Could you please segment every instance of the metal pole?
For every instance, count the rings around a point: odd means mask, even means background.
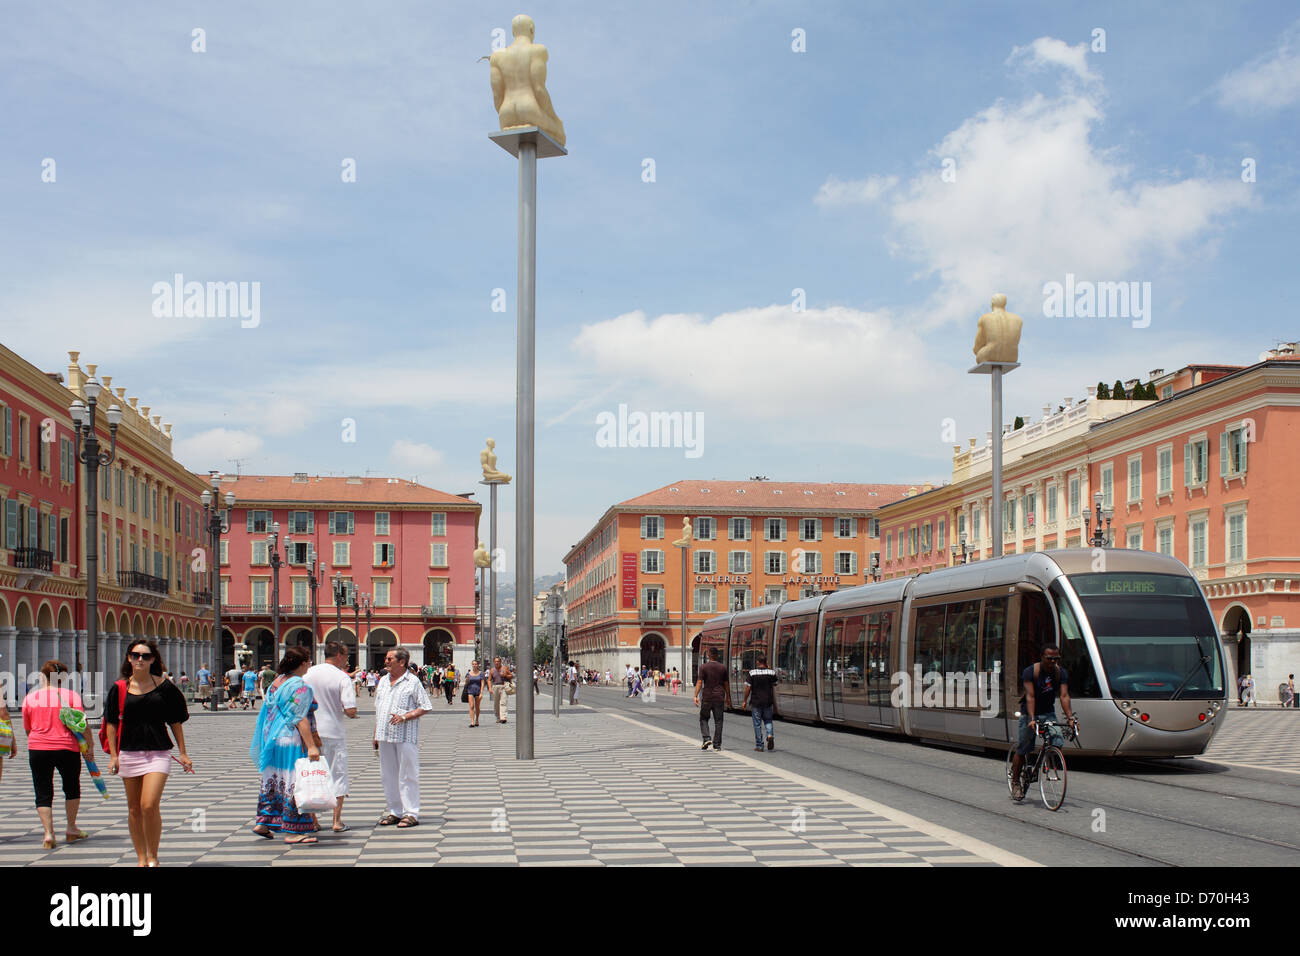
[[[278,534],[276,544],[271,556],[273,572],[273,625],[275,633],[274,641],[277,652],[282,655],[280,648],[279,592],[278,577],[280,566],[278,547]]]
[[[990,517],[992,536],[992,557],[996,559],[1003,555],[1002,488],[1002,456],[1003,446],[1002,411],[1002,382],[1003,368],[996,366],[992,369],[991,377],[993,438],[992,443],[992,497]]]
[[[317,593],[318,583],[315,576],[314,559],[309,570],[309,580],[312,605],[311,609],[312,621],[312,657],[313,663],[317,663],[318,645],[318,620]]]
[[[87,516],[86,539],[87,595],[88,672],[93,678],[101,672],[101,652],[97,616],[98,539],[99,535],[97,499],[97,474],[100,462],[98,444],[94,431],[95,403],[91,402],[89,406],[89,430],[86,446],[86,468],[88,501],[86,511]],[[97,686],[92,682],[92,690]]]
[[[219,503],[219,493],[214,492],[213,510],[209,528],[212,547],[213,565],[212,569],[213,581],[214,660],[217,664],[217,672],[211,677],[213,688],[212,699],[214,712],[219,711],[221,699],[222,679],[225,672],[222,647],[221,608],[221,588],[219,542],[222,524]]]
[[[691,549],[689,545],[682,547],[682,558],[681,617],[681,665],[680,674],[682,682],[688,680],[687,651],[687,571]]]
[[[482,662],[484,670],[490,669],[492,659],[495,655],[496,629],[496,605],[497,503],[497,484],[493,482],[490,486],[490,550],[491,560],[488,571],[490,584],[489,623],[486,647],[486,660]],[[518,590],[517,586],[516,607],[520,607]]]
[[[518,668],[531,678],[534,634],[532,612],[534,601],[533,579],[535,391],[535,307],[537,148],[535,142],[521,142],[519,150],[517,388],[517,430],[518,474],[516,480],[516,651]],[[521,697],[517,702],[517,759],[531,760],[534,756],[533,700],[528,694],[526,708]]]

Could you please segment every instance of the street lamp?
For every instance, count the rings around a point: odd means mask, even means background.
[[[97,400],[103,386],[91,375],[84,384],[83,389],[88,405],[76,399],[68,409],[74,423],[76,460],[86,465],[87,484],[86,511],[87,626],[87,647],[89,672],[96,675],[103,670],[97,616],[98,540],[99,536],[97,471],[115,461],[116,432],[122,418],[121,408],[114,403],[106,412],[110,433],[110,447],[107,452],[101,451],[95,431]],[[74,662],[78,673],[81,669],[79,662]]]
[[[553,716],[559,718],[561,699],[560,692],[560,672],[559,667],[560,629],[563,624],[563,615],[561,610],[562,598],[560,591],[560,584],[555,584],[547,597],[544,609],[546,623],[550,631],[552,650]]]
[[[341,611],[346,601],[346,585],[340,572],[336,572],[333,578],[333,588],[334,602],[336,606],[336,640],[341,640]],[[358,642],[357,651],[357,664],[361,664],[361,650]],[[323,573],[324,565],[322,561],[322,575]]]
[[[1094,495],[1095,521],[1092,514],[1088,512],[1084,513],[1085,536],[1094,548],[1108,547],[1111,545],[1111,524],[1113,517],[1113,511],[1109,509],[1103,509],[1104,494],[1097,491]],[[1090,525],[1094,526],[1090,535],[1088,531]],[[1103,520],[1105,525],[1103,532]]]
[[[357,635],[358,644],[360,645],[360,612],[364,607],[367,623],[366,642],[365,646],[368,646],[371,602],[368,593],[361,593],[353,586],[350,590],[350,602],[354,612],[354,629]]]
[[[873,558],[869,569],[869,574],[873,581],[874,582],[879,582],[881,578],[881,574],[878,559]]]
[[[222,649],[220,556],[219,548],[220,536],[230,531],[230,512],[236,500],[234,492],[227,492],[224,497],[227,509],[221,510],[220,475],[213,475],[211,480],[212,490],[203,492],[200,499],[204,509],[204,520],[210,546],[209,553],[212,558],[212,571],[213,581],[212,592],[213,610],[214,660],[217,664],[217,671],[213,678],[212,711],[219,711],[222,686],[219,676],[224,668]]]
[[[280,527],[278,522],[273,522],[271,528],[266,537],[268,549],[268,560],[273,572],[273,617],[274,639],[277,654],[280,654],[279,648],[280,644],[279,595],[278,572],[284,563],[278,550]],[[291,535],[286,534],[285,539],[286,554],[291,546],[292,540]]]
[[[960,558],[959,564],[966,564],[970,550],[967,545],[967,536],[965,532],[959,533],[959,544],[953,544],[950,549],[954,560],[954,564],[958,563],[958,558]]]
[[[315,549],[309,545],[308,552],[308,582],[311,593],[312,639],[312,648],[313,662],[315,662],[316,648],[318,641],[318,614],[317,591],[324,578],[325,569],[324,562],[320,562],[318,575]]]

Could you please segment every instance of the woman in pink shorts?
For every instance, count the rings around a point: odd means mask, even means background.
[[[110,757],[109,773],[122,775],[128,803],[130,835],[141,867],[157,866],[162,827],[160,800],[170,770],[172,742],[168,735],[169,726],[179,752],[176,758],[186,772],[193,773],[193,765],[186,751],[182,725],[188,718],[187,706],[181,691],[163,677],[164,667],[157,644],[152,638],[132,641],[121,669],[122,680],[116,681],[106,696],[104,709]],[[123,689],[126,695],[124,707],[120,702]]]

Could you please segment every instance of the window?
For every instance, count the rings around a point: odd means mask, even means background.
[[[917,526],[914,526],[909,529],[908,536],[908,555],[913,556],[917,554],[918,550],[918,543],[919,539]]]
[[[782,603],[786,598],[787,594],[785,588],[781,587],[767,587],[764,592],[764,604],[766,605]]]
[[[650,516],[649,515],[641,517],[641,538],[651,540],[662,539],[664,533],[662,517],[658,516]]]
[[[431,553],[430,564],[434,567],[448,567],[447,552],[447,544],[443,542],[431,543]]]
[[[821,540],[822,534],[821,519],[801,519],[800,524],[800,541],[816,541]]]
[[[1204,486],[1208,478],[1208,440],[1202,436],[1188,441],[1184,447],[1184,485],[1190,488]]]
[[[750,573],[752,569],[752,555],[747,551],[731,551],[729,554],[729,573]]]
[[[698,587],[694,589],[694,611],[699,612],[714,612],[717,610],[716,603],[716,590],[711,587]]]
[[[1157,538],[1157,549],[1159,553],[1171,556],[1174,554],[1173,528],[1172,521],[1157,528],[1156,534]]]
[[[372,582],[374,587],[374,607],[386,607],[390,606],[390,592],[391,582],[386,580],[381,580],[377,579]]]
[[[648,587],[643,589],[642,608],[646,611],[659,611],[666,610],[664,600],[664,593],[662,588],[656,587]]]
[[[880,534],[879,529],[879,522],[877,518],[871,517],[867,519],[867,537],[879,538]]]
[[[11,409],[7,405],[3,409],[3,453],[7,456],[12,455],[13,414]]]
[[[24,415],[20,414],[19,419],[19,463],[25,463],[29,461],[29,419]]]
[[[437,537],[446,536],[447,532],[447,514],[443,512],[433,512],[431,515],[431,536]]]
[[[838,518],[836,521],[836,531],[835,536],[842,538],[850,538],[856,536],[856,519],[852,518]]]
[[[1173,445],[1165,445],[1157,449],[1158,477],[1157,494],[1172,494],[1172,471]]]
[[[38,443],[38,468],[40,472],[47,474],[50,472],[50,460],[51,442],[46,441],[46,432],[43,428],[41,431],[41,439]]]
[[[306,565],[309,559],[310,543],[301,541],[293,541],[290,547],[287,558],[288,563],[296,565]]]
[[[111,502],[112,498],[112,480],[113,476],[112,471],[105,471],[101,474],[97,475],[101,488],[101,492],[103,500]]]
[[[192,509],[188,508],[183,509],[185,521],[185,533],[187,537],[193,537],[191,517],[193,513]],[[179,532],[179,519],[177,525],[177,529]]]
[[[350,542],[334,542],[333,547],[333,566],[346,566],[350,565]]]
[[[981,540],[981,510],[978,506],[972,509],[972,540],[977,541]]]
[[[65,481],[74,481],[76,472],[75,447],[72,439],[60,438],[60,478]]]
[[[698,517],[695,522],[694,529],[694,537],[699,540],[714,540],[716,533],[715,520],[711,517]]]
[[[222,578],[220,586],[221,590],[221,601],[223,605],[229,605],[229,592],[230,578]]]
[[[802,573],[807,575],[818,574],[822,573],[822,556],[819,552],[805,551],[802,556]]]
[[[1069,477],[1068,484],[1067,518],[1077,518],[1080,514],[1080,478],[1076,475]]]
[[[664,552],[660,550],[652,550],[642,550],[642,565],[641,570],[645,573],[664,573]]]
[[[1193,568],[1204,568],[1207,564],[1207,531],[1208,521],[1204,516],[1189,519],[1189,566]]]
[[[1005,512],[1004,523],[1005,533],[1010,534],[1016,532],[1016,513],[1017,499],[1013,497],[1006,500],[1004,508]]]
[[[252,610],[264,612],[268,609],[268,601],[267,597],[268,587],[268,582],[263,580],[255,580],[251,582],[252,588]]]
[[[142,490],[141,499],[141,509],[142,517],[146,519],[151,517],[150,504],[151,496],[149,483],[147,479],[141,479]]]
[[[750,519],[746,518],[732,518],[730,522],[730,540],[750,540]]]
[[[139,572],[139,547],[138,543],[133,541],[130,546],[131,552],[131,572]]]
[[[1027,492],[1023,500],[1024,504],[1024,528],[1026,532],[1033,528],[1039,516],[1037,514],[1037,492]]]
[[[710,574],[715,573],[716,569],[715,558],[715,552],[699,550],[694,552],[695,568],[695,573],[702,574]]]
[[[1247,453],[1248,435],[1245,426],[1240,426],[1223,431],[1220,436],[1220,477],[1235,477],[1245,474],[1247,467]]]
[[[765,520],[765,540],[770,541],[784,541],[786,536],[785,525],[785,520],[778,518],[770,518]]]
[[[966,534],[966,515],[963,513],[958,515],[958,522],[957,531],[959,537]]]
[[[749,588],[732,588],[730,591],[730,610],[745,610],[751,608],[751,593]]]
[[[1166,385],[1161,388],[1160,397],[1162,400],[1172,397],[1173,391],[1173,385]]]
[[[264,565],[269,562],[268,553],[268,545],[266,541],[262,540],[256,540],[252,542],[252,553],[251,564]]]
[[[307,580],[300,578],[296,578],[292,580],[292,603],[295,610],[299,612],[310,609],[309,585]]]
[[[1227,531],[1227,562],[1232,563],[1240,563],[1245,561],[1246,514],[1244,510],[1229,510],[1226,515]],[[1228,506],[1232,509],[1236,506]]]
[[[1103,498],[1102,504],[1103,508],[1108,510],[1113,508],[1113,464],[1108,463],[1100,468],[1100,474],[1101,490]]]
[[[842,551],[835,554],[835,573],[841,575],[852,575],[857,573],[857,555],[853,552],[848,552]]]
[[[355,533],[355,516],[353,512],[329,512],[329,534],[348,535]]]
[[[389,542],[378,542],[373,544],[373,564],[376,566],[386,566],[391,567],[395,565],[396,561],[396,552],[395,545]]]
[[[1126,491],[1126,500],[1128,504],[1139,503],[1141,499],[1141,454],[1127,458],[1128,472]]]
[[[765,565],[767,574],[781,574],[786,572],[786,554],[782,551],[769,551],[765,553]]]
[[[160,513],[159,508],[159,491],[157,487],[154,487],[151,492],[152,506],[152,515],[157,519]]]
[[[1127,530],[1127,548],[1131,550],[1142,550],[1142,539],[1143,535],[1141,527]]]
[[[120,465],[116,471],[117,503],[119,507],[126,507],[126,492],[125,467]]]
[[[931,523],[927,522],[921,529],[921,548],[922,552],[928,553],[933,550],[933,528]]]
[[[138,479],[135,475],[131,475],[129,483],[130,491],[130,509],[132,513],[138,513],[139,509],[138,496]]]
[[[229,541],[223,538],[219,543],[219,562],[223,565],[229,564],[228,549]]]
[[[390,513],[386,512],[375,512],[374,520],[375,526],[374,535],[390,535]]]
[[[946,550],[947,545],[946,534],[946,519],[940,519],[937,524],[937,546],[940,551]]]
[[[291,511],[285,516],[289,534],[309,534],[314,533],[314,517],[311,511]]]
[[[887,561],[893,561],[893,533],[891,530],[886,537],[886,544],[885,555]]]
[[[1046,505],[1045,519],[1048,524],[1053,524],[1057,521],[1058,501],[1058,490],[1057,486],[1053,484],[1049,484],[1046,488],[1045,493],[1045,507]]]
[[[445,610],[446,604],[446,590],[447,582],[443,580],[430,581],[430,604],[433,609],[440,612]]]

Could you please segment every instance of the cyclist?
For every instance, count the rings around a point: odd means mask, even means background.
[[[1055,700],[1060,697],[1062,708],[1068,720],[1074,724],[1068,689],[1068,671],[1060,665],[1061,654],[1056,644],[1048,643],[1042,649],[1041,662],[1026,667],[1022,673],[1023,696],[1020,702],[1019,737],[1015,755],[1012,762],[1012,799],[1019,801],[1025,796],[1021,772],[1025,758],[1033,751],[1037,734],[1037,721],[1055,719]],[[1054,738],[1053,743],[1060,744]]]

